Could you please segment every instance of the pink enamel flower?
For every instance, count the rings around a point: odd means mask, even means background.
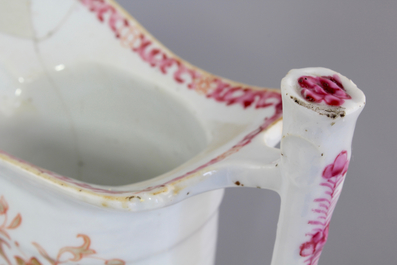
[[[312,236],[311,240],[305,243],[300,246],[300,254],[302,257],[306,257],[311,256],[317,254],[322,251],[323,248],[326,242],[327,242],[329,230],[329,225],[327,225],[324,230],[318,232]]]
[[[347,94],[338,76],[334,75],[335,76],[323,76],[319,77],[307,76],[302,76],[297,80],[301,88],[302,88],[301,93],[304,98],[309,101],[317,103],[321,103],[323,100],[327,105],[334,106],[339,106],[343,104],[345,99],[351,99],[351,96]]]
[[[347,158],[347,151],[343,151],[335,158],[334,163],[333,163],[325,167],[324,171],[323,172],[323,177],[327,179],[338,176],[342,176],[346,174],[349,165],[349,161]]]

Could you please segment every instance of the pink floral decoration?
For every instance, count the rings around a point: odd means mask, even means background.
[[[342,151],[336,158],[333,164],[328,165],[324,170],[323,173],[323,178],[330,179],[334,177],[342,176],[346,174],[349,164],[349,162],[347,158],[347,153],[346,151]]]
[[[297,80],[301,88],[302,88],[301,93],[304,98],[309,101],[317,103],[321,103],[323,101],[328,105],[335,106],[339,106],[343,104],[345,99],[351,99],[351,96],[347,94],[337,74],[332,76],[323,76],[319,77],[307,76],[302,76]]]
[[[303,257],[308,257],[305,261],[307,265],[317,265],[319,259],[323,248],[328,238],[329,226],[332,214],[340,194],[342,186],[341,185],[343,181],[349,165],[349,163],[347,151],[343,151],[338,154],[333,163],[325,167],[322,174],[324,181],[319,184],[325,188],[324,196],[314,200],[317,204],[317,208],[311,210],[319,214],[318,215],[316,220],[311,220],[307,223],[316,227],[313,230],[310,234],[306,234],[311,237],[309,240],[301,245],[299,254]]]
[[[163,187],[167,184],[176,181],[196,172],[206,167],[216,163],[237,152],[243,147],[248,144],[258,135],[272,124],[282,117],[282,102],[280,93],[272,90],[262,89],[255,89],[232,84],[226,81],[206,73],[202,73],[168,52],[157,47],[154,40],[150,39],[142,29],[129,20],[116,8],[114,3],[109,3],[104,0],[78,0],[92,12],[96,14],[97,19],[102,23],[106,23],[113,32],[115,37],[120,40],[122,46],[129,49],[140,56],[142,60],[149,64],[152,67],[156,68],[163,74],[171,74],[176,83],[185,84],[188,89],[193,89],[198,93],[226,105],[239,105],[245,109],[251,107],[257,109],[270,108],[274,108],[274,114],[269,117],[265,117],[262,124],[243,138],[232,148],[193,170],[168,182],[161,185],[154,186],[135,192],[137,194]],[[39,168],[34,165],[10,155],[0,150],[0,155],[4,155],[23,164],[28,165],[43,174],[45,174],[83,189],[104,194],[117,194],[130,193],[132,190],[111,190],[92,185],[60,175],[45,169]],[[0,213],[7,210],[5,207],[2,208],[0,198]],[[139,198],[139,196],[132,196],[129,198]]]
[[[329,225],[327,225],[324,230],[320,231],[316,233],[312,236],[311,240],[301,245],[300,250],[300,255],[304,257],[312,256],[318,252],[321,252],[328,238]]]

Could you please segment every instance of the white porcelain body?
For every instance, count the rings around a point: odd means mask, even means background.
[[[330,219],[341,190],[351,154],[351,142],[356,120],[365,103],[365,96],[347,77],[325,68],[309,68],[291,71],[283,81],[281,91],[244,85],[209,74],[178,58],[159,43],[134,20],[112,1],[95,0],[31,1],[0,1],[0,162],[0,223],[0,256],[7,264],[174,264],[214,264],[218,210],[225,187],[247,187],[276,190],[281,196],[281,210],[272,265],[316,264],[327,238]],[[298,80],[302,76],[327,79],[339,92],[323,89],[321,93],[300,86]],[[320,93],[323,98],[315,102],[304,93]],[[340,96],[338,105],[332,105],[334,94]],[[281,149],[272,148],[281,138]],[[24,17],[17,22],[13,21],[15,15]],[[284,113],[283,127],[281,121],[282,109]]]
[[[14,256],[20,256],[27,260],[35,257],[43,264],[47,264],[46,260],[39,252],[36,243],[49,254],[54,260],[63,248],[72,247],[78,248],[84,244],[84,238],[78,235],[85,235],[90,241],[90,245],[87,249],[95,250],[95,254],[85,256],[77,263],[82,264],[102,264],[107,261],[117,259],[126,264],[213,264],[215,256],[215,250],[218,221],[218,210],[223,194],[223,190],[217,190],[195,196],[177,204],[155,210],[140,212],[124,212],[112,210],[105,207],[99,208],[64,195],[52,189],[33,182],[26,181],[26,176],[19,176],[18,172],[12,172],[9,167],[1,165],[0,182],[2,195],[8,200],[9,208],[7,215],[13,217],[21,214],[21,226],[13,230],[6,229],[12,240],[10,247],[3,245],[4,250],[11,263],[15,263]],[[64,253],[59,259],[71,264],[75,263],[66,261],[72,253]],[[18,241],[19,247],[13,244]]]

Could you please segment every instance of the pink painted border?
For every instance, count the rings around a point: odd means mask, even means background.
[[[120,39],[120,44],[138,55],[145,62],[165,75],[170,74],[176,83],[185,85],[187,89],[191,89],[208,98],[227,106],[234,105],[239,105],[245,109],[252,107],[256,109],[274,108],[274,113],[271,117],[266,117],[261,125],[256,129],[247,135],[229,150],[208,161],[208,162],[192,170],[161,185],[150,187],[134,193],[137,194],[153,190],[184,178],[205,168],[216,163],[237,152],[243,147],[250,143],[256,136],[265,130],[273,123],[282,118],[282,105],[281,94],[277,91],[273,90],[245,87],[228,82],[223,79],[201,71],[183,61],[164,49],[162,50],[151,37],[138,26],[134,24],[133,19],[123,16],[118,7],[104,0],[78,0],[85,6],[96,15],[97,19],[103,23],[107,23],[116,38]],[[131,191],[117,191],[96,187],[89,184],[72,179],[38,167],[0,151],[0,153],[17,162],[27,166],[37,172],[38,176],[43,174],[92,192],[114,195],[118,194],[131,193]]]
[[[131,18],[125,17],[116,6],[104,0],[80,0],[81,3],[94,13],[99,21],[108,25],[116,38],[120,40],[121,45],[139,56],[141,60],[160,72],[165,75],[170,74],[176,83],[185,85],[188,89],[192,89],[198,93],[216,101],[228,105],[238,104],[245,108],[253,106],[255,108],[265,108],[274,106],[274,101],[281,101],[280,93],[274,90],[264,89],[257,89],[233,84],[225,80],[199,70],[180,59],[162,47]]]

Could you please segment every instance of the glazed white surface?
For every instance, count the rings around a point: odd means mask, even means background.
[[[343,116],[331,118],[321,114],[325,111],[335,112],[335,108],[309,102],[298,104],[295,99],[304,100],[297,91],[297,78],[307,74],[319,76],[338,73],[322,68],[308,68],[291,71],[282,82],[282,90],[284,119],[281,134],[281,123],[277,111],[277,100],[269,101],[269,108],[257,109],[260,88],[236,87],[236,91],[251,97],[253,104],[244,106],[230,102],[226,96],[221,103],[185,86],[191,81],[175,82],[176,68],[163,73],[120,44],[105,24],[99,22],[93,13],[79,2],[65,1],[60,5],[53,5],[37,0],[31,7],[34,12],[31,25],[35,30],[35,38],[17,30],[24,39],[11,34],[0,25],[0,47],[8,53],[0,53],[1,100],[0,135],[4,141],[0,147],[4,152],[1,157],[2,205],[7,201],[10,215],[21,214],[22,218],[12,235],[29,255],[39,257],[33,242],[37,242],[53,256],[65,246],[75,247],[82,242],[76,235],[88,235],[97,254],[104,260],[119,259],[126,263],[149,264],[193,264],[212,264],[214,259],[218,207],[223,195],[223,188],[239,186],[276,190],[280,195],[282,202],[277,236],[272,265],[307,264],[307,257],[302,257],[302,249],[312,228],[307,222],[317,217],[312,210],[318,197],[324,194],[323,180],[325,169],[337,162],[338,157],[347,152],[346,160],[351,156],[351,141],[356,120],[365,103],[365,95],[350,81],[341,75],[347,93],[353,98],[337,109],[343,111]],[[213,82],[214,77],[193,68],[199,73]],[[153,49],[164,49],[159,43],[153,42]],[[281,137],[281,149],[272,148]],[[55,233],[58,243],[50,244]],[[81,264],[91,264],[88,256]],[[46,9],[54,10],[52,14],[47,16]],[[343,184],[343,180],[337,188],[339,193]],[[61,175],[82,181],[77,182]]]

